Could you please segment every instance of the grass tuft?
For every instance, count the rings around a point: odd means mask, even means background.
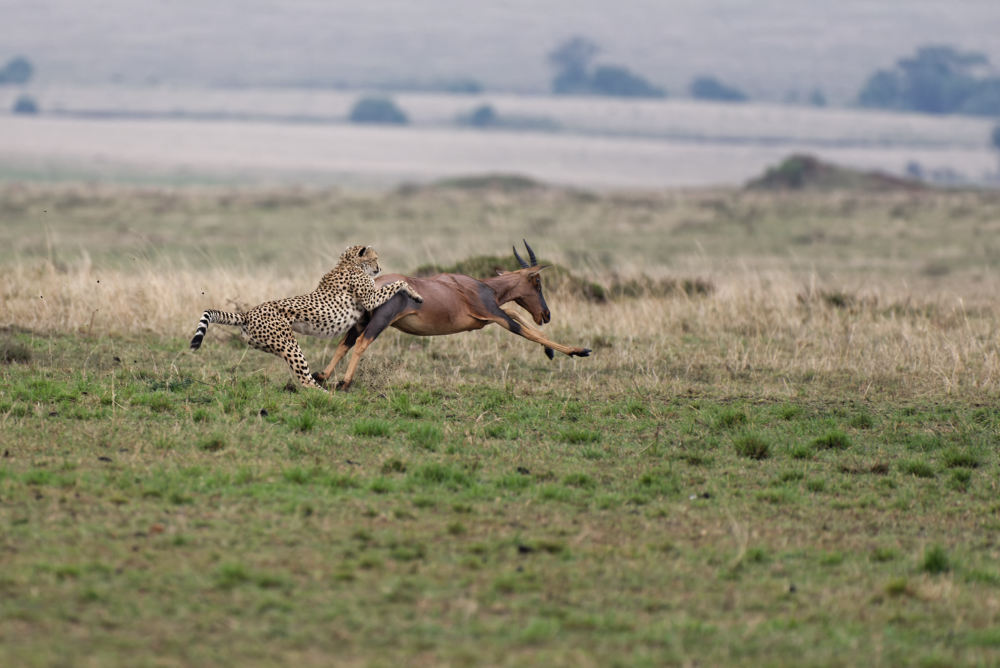
[[[936,474],[933,467],[928,463],[922,460],[908,460],[900,463],[899,468],[902,472],[911,475],[921,478],[935,478]]]
[[[424,423],[413,425],[408,431],[408,439],[411,445],[429,451],[435,451],[443,439],[443,432],[435,425]]]
[[[965,468],[974,469],[979,467],[982,462],[981,458],[976,454],[968,450],[961,450],[957,448],[950,448],[943,453],[942,458],[944,465],[948,468]]]
[[[932,575],[937,575],[948,572],[952,569],[951,561],[946,550],[941,545],[935,545],[926,550],[921,563],[921,570]]]
[[[762,460],[767,459],[770,455],[770,444],[762,436],[752,433],[746,433],[739,436],[734,439],[734,445],[736,452],[739,456],[755,460]]]
[[[389,422],[376,418],[366,418],[354,422],[352,426],[352,433],[357,436],[370,437],[388,437],[393,431],[392,426]]]
[[[596,443],[601,440],[601,436],[599,432],[593,430],[581,428],[570,428],[564,430],[559,433],[559,440],[565,443],[572,444],[581,444]]]
[[[822,436],[815,439],[812,444],[816,449],[833,450],[843,450],[851,447],[851,442],[848,436],[844,433],[840,431],[835,430],[826,433]]]
[[[850,426],[857,429],[867,430],[873,428],[875,424],[875,420],[870,414],[865,412],[866,413],[860,413],[854,416],[850,421]]]
[[[727,409],[719,414],[715,421],[715,428],[722,430],[728,430],[746,424],[748,420],[747,411],[740,409]]]
[[[32,358],[32,350],[23,344],[12,341],[6,340],[0,342],[0,363],[5,364],[20,363],[24,364],[30,362]]]
[[[212,434],[198,441],[197,448],[203,451],[210,452],[217,452],[227,447],[228,443],[226,436],[222,434]]]
[[[412,474],[412,478],[421,485],[433,486],[438,485],[450,487],[467,487],[473,484],[471,477],[466,473],[450,465],[441,463],[431,462],[419,468]]]
[[[311,431],[318,424],[318,417],[316,413],[313,409],[306,409],[296,415],[291,416],[288,420],[288,425],[295,430],[303,433]]]

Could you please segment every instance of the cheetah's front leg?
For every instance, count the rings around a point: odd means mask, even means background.
[[[361,297],[361,304],[369,311],[374,310],[386,302],[399,291],[404,291],[412,298],[419,303],[423,302],[422,296],[413,289],[406,281],[398,280],[380,287],[367,297]]]

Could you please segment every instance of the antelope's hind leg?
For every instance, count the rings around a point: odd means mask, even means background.
[[[373,312],[369,320],[363,329],[363,334],[355,336],[351,344],[353,348],[352,355],[343,379],[337,384],[336,389],[342,391],[348,390],[352,382],[362,356],[369,345],[388,327],[401,318],[415,311],[407,294],[403,292],[397,292],[384,304]],[[331,366],[324,371],[332,371]]]

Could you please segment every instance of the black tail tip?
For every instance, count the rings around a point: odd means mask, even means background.
[[[195,337],[190,343],[190,349],[195,350],[199,349],[202,342],[202,337]]]
[[[545,354],[550,360],[554,359],[554,351],[553,349],[549,347],[545,347],[544,350]]]

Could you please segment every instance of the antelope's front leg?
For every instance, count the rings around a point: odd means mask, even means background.
[[[363,330],[360,322],[350,329],[341,341],[336,350],[331,362],[320,372],[313,373],[313,379],[322,384],[326,381],[333,375],[336,365],[345,357],[347,353],[354,345]]]
[[[549,358],[553,358],[553,349],[570,356],[588,357],[593,350],[587,348],[567,346],[547,339],[542,333],[533,327],[518,314],[506,309],[500,309],[507,317],[515,321],[520,327],[516,329],[499,320],[496,321],[513,333],[544,346],[546,354]]]

